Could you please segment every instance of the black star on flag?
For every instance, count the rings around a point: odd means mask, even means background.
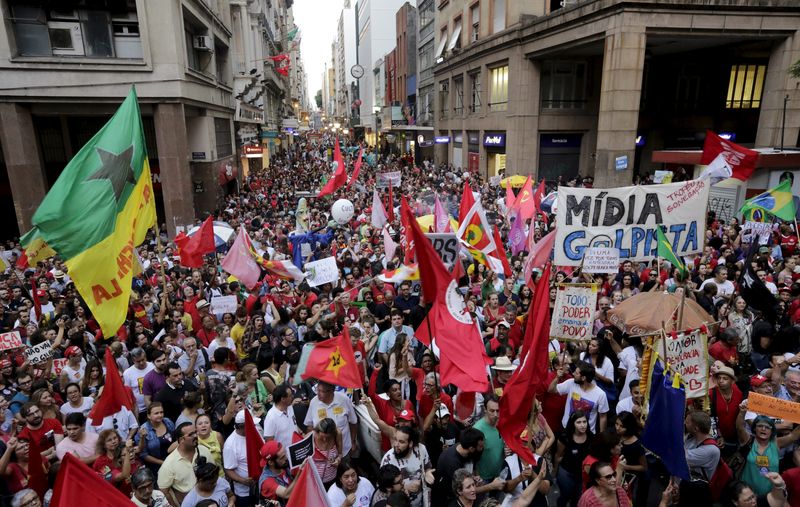
[[[108,180],[111,184],[116,201],[119,202],[121,195],[125,188],[126,183],[136,184],[136,180],[131,165],[133,153],[132,145],[119,154],[113,153],[101,148],[95,148],[101,160],[102,164],[99,169],[86,179],[88,180]]]

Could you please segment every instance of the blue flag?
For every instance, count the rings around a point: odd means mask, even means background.
[[[684,433],[685,391],[683,387],[673,388],[673,373],[669,372],[665,375],[663,363],[655,359],[650,385],[649,412],[641,438],[643,446],[660,458],[671,475],[687,480],[690,478],[684,447]]]

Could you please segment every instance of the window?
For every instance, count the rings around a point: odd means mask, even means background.
[[[458,116],[463,114],[464,104],[464,87],[463,78],[455,78],[453,82],[455,92],[455,96],[454,113]]]
[[[547,109],[582,109],[586,104],[585,90],[586,86],[586,62],[552,61],[545,61],[542,66],[541,85],[542,108]]]
[[[419,25],[421,29],[427,26],[427,25],[435,20],[435,14],[433,1],[426,1],[421,4],[419,8]]]
[[[481,4],[477,3],[470,7],[470,19],[471,27],[470,38],[470,42],[474,42],[478,40],[479,36],[480,20],[480,5]]]
[[[447,44],[448,38],[448,34],[446,26],[440,32],[440,36],[439,41],[434,58],[438,62],[441,57]]]
[[[736,109],[759,108],[762,94],[766,70],[766,65],[733,65],[731,68],[726,102],[725,107],[729,109]]]
[[[215,40],[215,48],[214,55],[215,59],[216,75],[217,81],[222,84],[227,84],[228,82],[227,68],[228,56],[228,50],[227,46],[223,45],[219,40]]]
[[[677,110],[693,110],[698,107],[701,88],[701,70],[700,66],[692,64],[684,64],[681,68],[680,72],[677,77],[677,83],[675,97],[673,104]]]
[[[445,80],[439,83],[439,101],[440,119],[445,119],[447,116],[447,111],[449,99],[449,82]]]
[[[471,95],[470,111],[474,113],[480,112],[481,108],[481,72],[469,74]]]
[[[494,68],[489,70],[490,76],[490,90],[489,111],[506,111],[508,99],[508,65]]]
[[[492,33],[497,33],[505,29],[506,25],[506,9],[505,0],[492,0]]]
[[[112,23],[111,11],[92,9],[48,9],[40,5],[13,5],[11,18],[18,56],[75,56],[97,58],[141,58],[141,46],[138,21],[135,10],[127,13],[116,13]]]
[[[450,43],[448,45],[447,50],[451,51],[455,49],[459,49],[461,46],[461,38],[462,20],[460,16],[454,20],[453,27],[453,33],[450,39]]]
[[[216,150],[217,158],[221,158],[233,155],[231,140],[231,124],[229,118],[214,118],[214,122],[216,143]]]

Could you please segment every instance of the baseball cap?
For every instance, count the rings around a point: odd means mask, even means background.
[[[69,346],[65,351],[64,356],[67,358],[73,357],[79,353],[81,353],[81,349],[79,347],[72,345],[74,346]]]
[[[247,409],[243,409],[239,411],[235,417],[235,424],[244,424],[245,422],[245,410]],[[258,425],[261,419],[255,416],[252,416],[253,421],[255,425]]]
[[[757,374],[750,377],[750,383],[752,387],[758,387],[760,386],[769,380],[768,378],[762,375],[758,374]]]
[[[42,289],[37,289],[35,293],[37,297],[44,297],[48,295],[46,291]]]
[[[451,415],[446,405],[445,404],[441,404],[438,410],[436,411],[435,416],[441,418]]]
[[[413,413],[411,411],[407,410],[403,410],[395,417],[398,419],[408,421],[414,421],[415,418]]]
[[[273,458],[278,455],[282,448],[282,445],[278,442],[274,440],[270,440],[263,445],[260,450],[260,455],[264,460],[268,460]]]

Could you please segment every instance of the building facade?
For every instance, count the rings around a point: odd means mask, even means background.
[[[335,116],[342,119],[350,118],[354,110],[353,106],[357,96],[356,79],[352,77],[352,70],[357,61],[356,32],[356,13],[349,0],[345,0],[344,6],[340,14],[337,26],[336,53],[337,66],[336,87],[336,105]]]
[[[784,138],[795,147],[800,129],[800,90],[786,70],[800,58],[800,5],[790,0],[771,0],[757,3],[723,0],[699,3],[688,0],[585,0],[567,3],[562,9],[553,2],[490,0],[467,2],[438,2],[434,77],[438,102],[435,111],[437,135],[443,140],[435,149],[436,160],[492,176],[498,174],[530,174],[551,180],[573,176],[593,176],[595,186],[629,185],[638,174],[652,172],[651,152],[671,148],[701,147],[706,129],[733,132],[736,142],[749,146],[778,146],[784,100],[788,96]]]
[[[416,119],[417,125],[426,126],[432,126],[434,117],[435,101],[433,70],[434,63],[433,56],[435,40],[434,33],[436,10],[434,0],[417,0],[417,60],[416,64],[417,76],[417,89],[416,94],[417,98]]]

